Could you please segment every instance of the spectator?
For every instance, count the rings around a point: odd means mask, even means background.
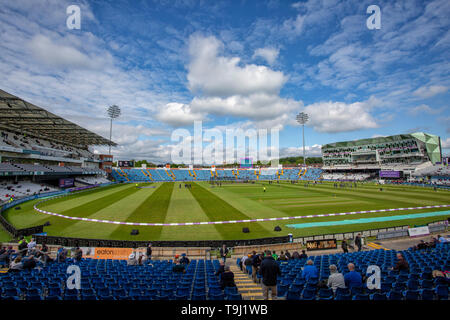
[[[22,259],[22,269],[25,270],[30,270],[36,267],[36,261],[34,255],[31,255]]]
[[[284,252],[282,251],[281,250],[280,257],[279,255],[278,260],[283,261],[284,261],[288,260]]]
[[[67,255],[67,251],[64,247],[60,247],[57,252],[57,261],[60,262],[65,262]]]
[[[263,294],[264,300],[268,300],[269,294],[269,290],[271,291],[271,295],[273,300],[277,300],[277,277],[281,275],[281,271],[277,263],[272,256],[270,250],[265,251],[265,256],[261,264],[260,269],[260,273],[262,276],[262,284]]]
[[[294,251],[292,255],[292,259],[300,259],[300,256],[298,252],[296,251]]]
[[[175,258],[175,263],[177,263],[173,266],[172,271],[172,272],[177,273],[185,273],[185,265],[180,262],[180,260],[176,259]]]
[[[333,264],[329,266],[330,271],[330,275],[327,282],[327,286],[331,288],[335,294],[337,288],[345,288],[345,282],[343,274],[338,272],[336,265]]]
[[[427,248],[428,247],[427,243],[424,242],[424,240],[420,240],[419,244],[413,249],[420,250],[422,250]]]
[[[220,256],[224,263],[226,262],[227,255],[229,251],[225,244],[224,244],[222,248],[220,250]]]
[[[222,261],[220,261],[220,263],[219,267],[216,272],[215,275],[221,277],[221,276],[225,271],[225,263]]]
[[[355,238],[355,245],[358,249],[358,252],[361,251],[362,246],[362,242],[361,235],[359,232]]]
[[[243,264],[243,269],[244,267],[245,271],[249,269],[247,268],[250,267],[251,269],[252,263],[252,256],[251,254],[247,254],[247,260],[246,258]]]
[[[21,261],[22,259],[19,255],[15,260],[11,262],[10,266],[8,271],[11,272],[17,272],[21,270],[22,270],[23,266],[22,261]]]
[[[259,255],[255,253],[257,252],[253,252],[252,265],[252,278],[255,283],[257,282],[257,273],[258,273],[262,258],[262,255]]]
[[[146,256],[147,260],[151,260],[152,252],[152,245],[153,244],[149,243],[147,248],[146,251]]]
[[[129,256],[128,260],[127,261],[127,265],[137,265],[136,253],[133,251]]]
[[[249,256],[244,254],[242,258],[240,259],[239,264],[240,270],[243,271],[245,265],[245,261],[246,261],[248,257]]]
[[[353,263],[349,263],[348,266],[349,272],[345,274],[344,278],[346,287],[350,288],[351,289],[353,287],[362,287],[362,278],[361,274],[355,271],[355,266]]]
[[[348,244],[345,238],[342,240],[341,247],[344,253],[348,253]]]
[[[82,254],[83,254],[81,249],[78,247],[76,247],[74,254],[74,260],[78,262],[80,262],[82,259]]]
[[[299,259],[307,259],[308,257],[308,255],[307,255],[305,250],[302,250],[302,253],[299,257]]]
[[[439,243],[445,243],[449,241],[444,237],[440,235],[437,236],[439,237],[437,237],[439,241]]]
[[[307,263],[307,264],[303,269],[302,274],[302,278],[303,278],[307,281],[311,278],[318,278],[318,271],[312,260],[308,260]]]
[[[183,253],[182,256],[181,260],[180,258],[180,263],[186,266],[187,265],[191,262],[190,261],[187,257],[185,253]]]
[[[22,256],[26,255],[28,244],[25,238],[24,239],[23,235],[19,241],[18,250],[19,252]]]
[[[278,256],[274,250],[272,256],[274,259],[274,260],[278,260]]]
[[[33,237],[30,242],[27,245],[28,250],[30,251],[34,251],[34,248],[35,250],[37,244],[36,243],[35,239]]]
[[[289,251],[287,250],[286,249],[285,255],[288,260],[291,259],[291,255]]]
[[[225,266],[224,269],[224,271],[221,275],[220,280],[220,284],[223,291],[225,287],[236,287],[234,280],[234,273],[231,271],[229,266]]]
[[[408,271],[409,271],[409,265],[408,263],[401,253],[397,253],[397,255],[396,255],[398,260],[396,264],[392,269],[398,271],[403,271],[401,270]]]

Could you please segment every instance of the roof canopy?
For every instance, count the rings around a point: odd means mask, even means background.
[[[108,145],[117,146],[117,144],[56,115],[49,112],[44,109],[27,102],[0,89],[0,125],[7,128],[21,132],[30,134],[47,139],[59,141],[69,144],[78,146],[101,145]]]

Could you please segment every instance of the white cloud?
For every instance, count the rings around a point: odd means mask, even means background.
[[[446,138],[445,140],[441,139],[441,147],[444,149],[450,149],[450,138]]]
[[[99,57],[89,56],[83,53],[71,46],[62,45],[54,43],[50,38],[43,35],[36,35],[31,40],[28,45],[34,57],[40,62],[51,66],[62,67],[68,67],[80,69],[100,69],[104,67],[105,62],[103,57]]]
[[[432,108],[425,104],[421,104],[423,105],[420,105],[410,109],[409,112],[412,115],[429,114],[438,114],[445,110],[444,106],[443,108],[436,109]]]
[[[332,133],[352,131],[379,127],[375,120],[369,112],[369,110],[373,107],[372,102],[369,100],[364,102],[357,102],[349,104],[342,102],[319,102],[306,106],[304,110],[309,116],[310,120],[308,125],[320,132]]]
[[[244,66],[240,66],[240,58],[236,57],[228,57],[220,56],[219,52],[223,45],[219,40],[214,37],[204,37],[196,35],[190,37],[189,46],[189,51],[191,60],[188,66],[189,71],[188,76],[189,87],[191,91],[200,93],[207,96],[219,96],[244,95],[261,92],[277,94],[288,78],[281,72],[272,70],[264,66],[249,64]]]
[[[247,96],[235,95],[225,98],[218,97],[194,98],[191,104],[192,109],[196,112],[204,112],[224,116],[243,117],[258,120],[265,120],[280,116],[282,114],[298,109],[303,105],[299,102],[294,100],[281,98],[279,96],[263,93],[258,93]]]
[[[432,85],[430,86],[423,86],[414,91],[413,94],[421,98],[429,98],[438,94],[446,92],[448,88],[444,86],[438,85]]]
[[[286,148],[281,148],[280,153],[280,158],[289,157],[294,157],[303,156],[303,147],[290,147]],[[317,144],[315,144],[311,146],[305,146],[305,153],[306,157],[320,157],[321,155],[321,145]]]
[[[183,104],[179,103],[168,103],[162,108],[156,116],[158,120],[169,124],[175,127],[178,127],[188,125],[193,125],[194,121],[199,120],[204,120],[206,117],[204,113],[198,112],[193,111],[190,105]]]
[[[271,65],[275,62],[279,54],[279,49],[273,48],[258,48],[254,53],[252,58],[259,57],[263,58],[264,59]]]

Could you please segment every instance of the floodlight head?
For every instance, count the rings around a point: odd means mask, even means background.
[[[111,105],[113,106],[109,106],[107,110],[108,116],[112,119],[114,119],[119,117],[121,113],[121,109],[116,105]]]
[[[309,118],[308,114],[307,114],[303,112],[299,113],[296,117],[297,122],[303,125],[309,120]]]

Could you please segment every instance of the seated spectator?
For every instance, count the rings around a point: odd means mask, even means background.
[[[287,250],[286,249],[285,255],[288,260],[291,259],[291,255],[289,251]]]
[[[224,272],[221,274],[220,281],[220,285],[223,291],[225,288],[226,287],[234,287],[236,286],[234,280],[234,273],[231,271],[229,266],[225,266],[224,268]]]
[[[180,258],[180,263],[186,265],[188,265],[190,262],[189,257],[188,259],[185,253],[183,253],[182,256],[181,260]]]
[[[299,257],[299,259],[307,259],[308,257],[308,255],[307,255],[305,250],[302,250],[302,253]]]
[[[327,282],[327,286],[331,288],[335,294],[337,288],[346,288],[343,274],[338,272],[336,265],[333,264],[329,266],[330,271],[330,275]]]
[[[24,257],[22,260],[22,269],[25,270],[30,270],[35,268],[37,264],[35,259],[34,255],[29,255],[31,256]]]
[[[25,256],[27,252],[28,244],[25,238],[24,239],[23,235],[19,241],[18,250],[22,256]]]
[[[362,278],[361,274],[355,271],[355,266],[353,263],[349,263],[348,266],[349,272],[344,275],[344,279],[346,287],[350,288],[355,287],[362,287]]]
[[[180,260],[176,259],[176,264],[173,266],[172,271],[172,272],[177,273],[185,273],[185,265],[180,262]]]
[[[408,263],[401,253],[397,253],[397,255],[396,255],[398,260],[396,264],[392,269],[398,271],[403,271],[401,270],[409,271],[409,265]]]
[[[426,249],[428,246],[428,244],[423,241],[425,240],[420,240],[420,243],[413,249],[421,250]]]
[[[292,255],[292,259],[300,259],[300,256],[298,252],[296,251],[294,251]]]
[[[9,272],[17,272],[23,269],[23,265],[21,260],[23,259],[19,256],[13,261],[12,261],[9,267]]]
[[[284,252],[282,251],[281,250],[280,257],[279,255],[278,260],[283,261],[284,261],[288,260]]]
[[[318,278],[318,271],[312,260],[308,260],[307,263],[307,264],[303,269],[302,274],[302,278],[303,278],[307,281],[311,278]]]
[[[127,265],[137,265],[136,252],[133,251],[129,256],[129,257],[127,261]]]
[[[57,252],[57,258],[56,256],[57,262],[65,262],[67,255],[68,252],[67,251],[64,247],[60,247]]]
[[[80,262],[82,259],[82,254],[83,254],[82,250],[78,247],[76,247],[74,254],[74,259],[75,261]]]

